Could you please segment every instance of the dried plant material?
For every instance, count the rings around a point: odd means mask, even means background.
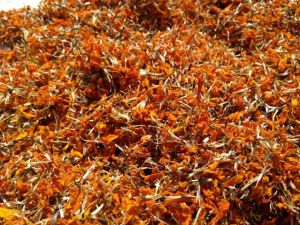
[[[32,223],[28,220],[26,218],[24,219],[22,218],[22,214],[17,210],[0,207],[0,220],[2,224],[8,224],[6,225],[13,224],[18,224],[22,225],[29,224],[31,225]]]
[[[44,0],[38,9],[27,8],[0,13],[0,206],[6,216],[15,211],[19,216],[8,219],[7,224],[187,224],[300,224],[299,170],[300,118],[300,76],[299,7],[296,1],[180,0],[169,1],[155,0],[89,0]]]
[[[18,212],[17,210],[10,209],[4,208],[0,208],[0,217],[3,218],[10,218],[15,216]]]
[[[104,143],[109,144],[113,141],[118,138],[118,135],[112,134],[110,134],[106,136],[101,138],[101,139]]]

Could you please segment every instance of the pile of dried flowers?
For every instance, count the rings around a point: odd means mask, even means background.
[[[200,0],[44,0],[38,9],[25,9],[0,13],[0,222],[11,224],[190,224],[299,224],[300,198],[300,131],[300,7],[296,0]]]

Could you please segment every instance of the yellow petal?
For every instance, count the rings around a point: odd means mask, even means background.
[[[17,141],[25,138],[28,137],[28,133],[26,132],[22,132],[13,140],[16,140]]]
[[[83,155],[81,155],[83,154],[77,151],[72,150],[70,154],[71,157],[77,157],[82,158]]]
[[[18,109],[21,114],[25,117],[29,119],[32,118],[34,118],[38,115],[31,113],[25,112],[26,108],[27,107],[21,107]]]
[[[63,148],[62,151],[66,151],[69,147],[70,146],[68,142]]]
[[[0,207],[0,218],[8,219],[14,216],[16,216],[14,215],[19,213],[19,212],[18,210],[10,209]]]
[[[292,107],[296,107],[298,104],[298,100],[295,98],[294,97],[291,101],[291,103]]]

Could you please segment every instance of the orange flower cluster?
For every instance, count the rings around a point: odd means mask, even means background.
[[[106,224],[181,224],[185,225],[248,224],[300,224],[300,41],[300,7],[295,0],[276,0],[272,1],[242,0],[44,0],[38,9],[25,8],[17,11],[0,12],[0,219],[5,224],[49,224],[53,225]]]

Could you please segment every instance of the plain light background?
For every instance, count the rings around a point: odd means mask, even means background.
[[[37,7],[39,3],[42,0],[0,0],[0,10],[5,10],[16,9],[21,8],[25,6]]]

